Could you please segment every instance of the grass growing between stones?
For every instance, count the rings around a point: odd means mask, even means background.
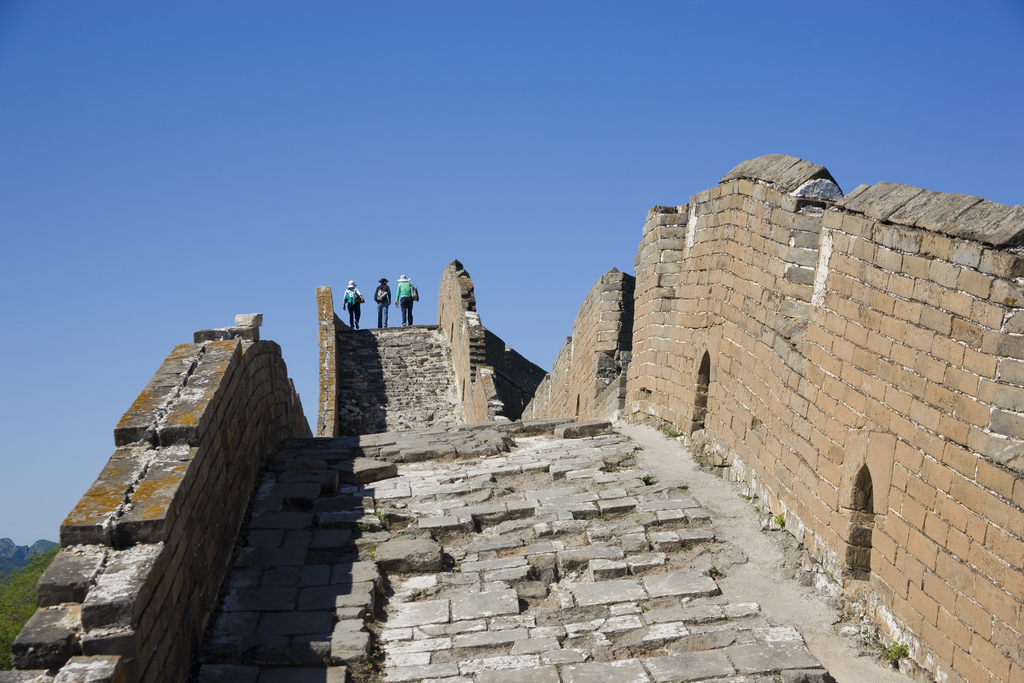
[[[7,670],[11,668],[10,652],[11,644],[25,623],[36,610],[36,584],[41,575],[53,560],[59,549],[55,548],[48,552],[33,556],[28,565],[19,571],[0,577],[0,670]]]
[[[908,656],[909,652],[908,646],[903,643],[895,643],[883,649],[881,655],[884,660],[888,661],[891,666],[895,669],[899,669],[899,661],[904,657]]]

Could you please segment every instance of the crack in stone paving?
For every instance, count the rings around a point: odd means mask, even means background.
[[[718,567],[739,561],[734,547],[716,541],[710,514],[683,483],[657,482],[636,466],[637,444],[606,428],[604,433],[580,439],[561,439],[549,434],[519,439],[511,450],[468,457],[495,428],[480,425],[360,438],[357,448],[352,439],[304,439],[282,452],[258,495],[247,543],[235,564],[221,612],[204,648],[201,681],[272,681],[286,669],[295,681],[301,669],[310,680],[345,680],[344,663],[354,680],[471,682],[530,681],[564,683],[713,680],[733,683],[822,682],[830,680],[794,625],[769,623],[756,603],[732,601],[717,585]],[[353,483],[354,457],[387,447],[399,454],[403,438],[417,445],[403,452],[430,457],[423,441],[433,439],[439,458],[393,464],[375,461],[376,471]],[[374,446],[373,437],[390,437],[390,443]],[[348,470],[348,487],[335,477]]]

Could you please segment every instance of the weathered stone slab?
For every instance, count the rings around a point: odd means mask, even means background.
[[[554,428],[554,434],[557,438],[570,439],[578,439],[595,436],[612,432],[610,421],[585,421],[563,424]]]
[[[77,656],[70,658],[53,679],[55,683],[121,683],[126,678],[121,656],[111,655],[88,656]]]
[[[663,657],[655,657],[643,661],[646,667],[653,677],[656,683],[681,683],[687,681],[701,680],[706,678],[730,676],[736,671],[723,651],[708,651],[681,654]]]
[[[649,683],[650,680],[639,659],[629,659],[612,662],[590,662],[570,665],[562,667],[562,683]]]
[[[51,683],[52,679],[49,674],[49,670],[0,670],[0,683]]]
[[[351,530],[347,529],[315,529],[310,544],[310,549],[319,549],[340,548],[349,544],[351,540]]]
[[[444,663],[442,664],[431,664],[419,666],[389,667],[385,673],[385,682],[390,683],[403,683],[407,681],[416,681],[436,679],[441,679],[458,676],[460,671],[457,663]]]
[[[510,645],[517,641],[526,640],[529,632],[524,628],[515,629],[495,630],[457,635],[452,639],[452,646],[456,648],[467,648],[494,647]]]
[[[406,573],[423,573],[436,572],[442,570],[442,559],[441,546],[432,540],[424,539],[414,539],[396,538],[383,543],[377,547],[374,558],[378,566],[384,571]]]
[[[653,531],[648,533],[648,538],[654,550],[661,553],[674,552],[680,550],[682,545],[679,535],[671,531],[663,531],[655,532]]]
[[[630,574],[635,575],[642,575],[664,565],[668,559],[665,553],[642,553],[627,557],[626,562]]]
[[[259,668],[255,666],[243,665],[205,664],[201,668],[199,674],[199,683],[256,683],[259,673]]]
[[[223,602],[223,610],[228,611],[246,612],[265,611],[290,611],[295,609],[298,595],[297,589],[286,587],[273,587],[260,589],[235,589],[229,591]]]
[[[11,646],[11,662],[16,669],[41,669],[58,668],[70,659],[78,643],[76,628],[80,613],[77,607],[65,607],[61,608],[38,608],[16,637]]]
[[[506,670],[492,671],[482,671],[476,677],[476,683],[509,683],[513,681],[517,683],[559,683],[559,675],[555,666],[550,665],[536,667],[517,669],[512,672]]]
[[[500,671],[508,675],[512,672],[536,667],[540,665],[540,658],[536,655],[510,655],[476,659],[464,660],[459,663],[460,674],[464,676],[474,676],[486,671]]]
[[[611,603],[629,602],[646,599],[647,594],[637,581],[625,579],[579,584],[573,588],[572,593],[578,605],[582,606],[601,605]]]
[[[699,528],[691,528],[689,529],[676,529],[676,533],[680,540],[685,545],[691,545],[706,542],[711,542],[715,540],[715,535],[713,531],[709,529]]]
[[[104,572],[97,577],[95,585],[90,589],[82,607],[81,615],[83,626],[88,630],[132,626],[149,599],[150,575],[163,549],[163,545],[141,545],[121,551],[110,551]]]
[[[331,468],[338,471],[338,476],[340,481],[347,484],[364,484],[379,481],[397,476],[397,467],[395,463],[367,458],[358,457],[351,460],[342,461],[336,464]]]
[[[611,560],[622,560],[624,556],[623,549],[614,546],[604,547],[590,546],[578,549],[559,551],[556,556],[560,572],[568,572],[587,564],[592,560],[600,559]]]
[[[304,529],[312,525],[314,520],[314,513],[298,512],[264,512],[254,516],[250,523],[250,529],[283,529],[287,530]]]
[[[688,571],[686,572],[674,572],[666,574],[645,576],[642,580],[645,587],[651,598],[669,596],[692,597],[711,596],[720,594],[720,589],[712,578],[702,571]]]
[[[81,498],[62,524],[60,530],[60,542],[63,547],[75,545],[112,545],[113,523],[123,505],[127,502],[128,492],[140,477],[144,469],[144,464],[131,448],[120,448],[110,458],[95,481]]]
[[[449,599],[413,602],[400,604],[394,614],[389,615],[386,625],[389,628],[414,627],[429,624],[441,624],[449,622]]]
[[[613,499],[603,500],[598,501],[598,508],[602,514],[623,514],[631,512],[635,509],[638,504],[636,498],[626,497]]]
[[[365,662],[368,658],[371,641],[371,634],[364,631],[353,631],[344,626],[345,622],[339,622],[331,636],[331,659],[333,664]]]
[[[451,600],[451,612],[453,621],[484,618],[508,614],[519,614],[518,595],[514,589],[507,589],[455,596]]]
[[[809,669],[820,668],[820,665],[803,644],[798,642],[790,641],[786,642],[761,642],[729,646],[723,651],[729,658],[740,674],[750,674],[770,672],[776,669]]]
[[[85,600],[88,590],[98,575],[106,558],[107,549],[101,546],[79,546],[71,548],[65,548],[58,552],[53,561],[40,578],[36,586],[36,602],[39,607],[55,606],[65,602],[81,603]]]
[[[525,566],[528,560],[524,557],[511,557],[507,558],[500,558],[462,563],[459,569],[463,572],[476,572],[503,569]]]
[[[588,565],[589,573],[593,581],[603,581],[621,578],[627,576],[627,565],[625,561],[610,560],[602,559],[590,560]]]

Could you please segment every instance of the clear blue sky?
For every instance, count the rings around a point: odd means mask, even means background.
[[[201,2],[0,2],[0,228],[3,236],[0,431],[0,535],[21,544],[58,537],[58,526],[113,452],[112,428],[174,344],[190,342],[195,329],[230,325],[236,312],[264,312],[263,336],[280,343],[310,419],[315,422],[317,357],[315,287],[356,281],[366,294],[380,277],[411,276],[423,295],[416,321],[433,323],[440,272],[455,257],[472,273],[483,323],[540,366],[549,368],[592,282],[613,266],[630,273],[647,208],[684,203],[743,160],[778,151],[826,165],[845,190],[881,180],[978,195],[1005,204],[1024,204],[1024,2]]]

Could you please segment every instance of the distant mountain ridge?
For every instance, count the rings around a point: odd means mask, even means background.
[[[28,564],[31,555],[46,553],[59,544],[46,540],[38,540],[30,546],[18,546],[10,538],[2,538],[0,542],[0,575],[21,569]]]

